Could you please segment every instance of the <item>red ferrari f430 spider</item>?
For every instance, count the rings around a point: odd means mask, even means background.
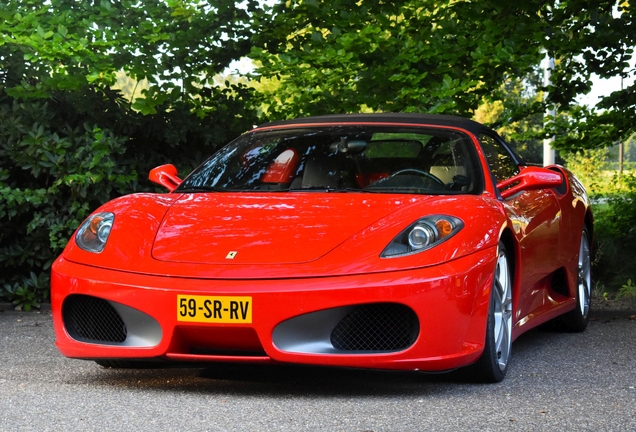
[[[556,165],[543,168],[526,165],[496,133],[481,124],[457,117],[413,114],[361,114],[321,116],[264,124],[233,140],[181,181],[174,166],[166,164],[151,171],[150,179],[168,188],[169,194],[141,193],[121,197],[101,206],[80,226],[52,268],[52,305],[57,347],[67,357],[94,360],[103,365],[128,366],[138,361],[287,363],[401,370],[445,371],[468,366],[482,382],[502,381],[510,363],[512,341],[526,331],[548,321],[568,331],[584,331],[590,306],[590,248],[594,220],[584,187],[568,170]]]

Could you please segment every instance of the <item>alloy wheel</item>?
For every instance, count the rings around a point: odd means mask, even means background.
[[[589,311],[591,291],[591,264],[589,244],[587,234],[584,230],[582,235],[578,260],[578,299],[581,316],[586,317]]]
[[[512,298],[510,274],[508,260],[505,251],[500,251],[498,257],[497,266],[495,274],[494,293],[494,324],[493,329],[494,333],[495,349],[498,366],[502,371],[506,368],[510,354],[512,338],[511,339],[512,325]]]

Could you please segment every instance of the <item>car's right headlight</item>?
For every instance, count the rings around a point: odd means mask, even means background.
[[[107,212],[102,212],[93,215],[86,219],[79,229],[76,235],[76,242],[80,248],[89,252],[98,253],[102,252],[108,239],[114,222],[115,216],[113,213]]]

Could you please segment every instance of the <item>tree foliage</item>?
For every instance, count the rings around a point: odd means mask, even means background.
[[[557,109],[568,114],[556,119],[554,125],[547,130],[546,135],[557,135],[556,145],[567,151],[575,151],[585,148],[606,147],[636,131],[636,82],[599,100],[595,109],[575,105],[576,96],[590,92],[593,75],[603,78],[621,77],[625,78],[634,77],[633,48],[636,44],[636,15],[633,5],[626,1],[597,1],[570,0],[557,3],[546,10],[547,35],[545,45],[547,52],[558,61],[548,91],[547,103],[556,105]]]
[[[510,113],[524,110],[530,106],[540,103],[543,97],[543,93],[539,91],[543,81],[542,71],[538,68],[524,77],[507,77],[503,83],[495,91],[496,97],[484,99],[474,114],[474,119],[481,123],[490,125],[496,128],[497,132],[512,145],[518,154],[528,163],[541,164],[543,159],[543,138],[544,119],[543,113],[529,114],[513,118]]]
[[[517,31],[532,25],[533,16],[503,4],[499,13],[496,6],[484,2],[478,13],[473,3],[449,1],[415,0],[349,2],[338,0],[322,1],[306,0],[281,2],[275,9],[274,25],[264,35],[262,46],[253,48],[251,55],[263,64],[257,72],[265,78],[277,77],[283,81],[273,95],[269,110],[273,116],[283,117],[334,112],[381,111],[409,111],[468,114],[477,108],[481,100],[499,86],[506,74],[521,76],[530,71],[541,59],[541,45],[536,33]],[[488,17],[497,14],[510,16],[506,19],[497,21]]]
[[[46,297],[48,266],[81,220],[98,205],[116,195],[150,188],[144,177],[151,167],[170,161],[187,171],[218,147],[257,122],[257,113],[270,120],[325,113],[372,111],[409,111],[476,115],[479,106],[491,106],[489,122],[527,149],[547,135],[557,135],[557,145],[566,150],[603,147],[636,131],[636,88],[632,85],[601,100],[598,111],[576,105],[576,97],[590,90],[591,77],[633,77],[632,49],[636,36],[633,7],[627,2],[604,0],[529,0],[525,2],[444,0],[281,0],[269,9],[256,0],[53,0],[9,0],[0,3],[0,268],[0,296],[27,307]],[[218,80],[231,62],[247,55],[260,64],[254,75],[262,84],[250,84],[244,79]],[[546,87],[535,71],[546,53],[557,60],[552,84]],[[542,125],[543,112],[553,104],[561,114],[546,128]]]
[[[252,56],[262,62],[257,74],[266,78],[281,78],[281,85],[270,93],[268,111],[273,117],[284,118],[301,115],[361,111],[418,111],[472,115],[483,101],[503,101],[503,111],[491,126],[497,127],[543,114],[548,106],[555,105],[561,114],[548,128],[534,131],[534,140],[557,134],[556,146],[569,151],[582,147],[602,147],[636,130],[636,88],[632,86],[605,98],[599,104],[602,112],[577,106],[576,97],[590,91],[592,74],[605,78],[616,76],[633,76],[634,71],[630,64],[636,33],[633,8],[626,2],[577,0],[511,2],[500,0],[467,1],[407,0],[392,1],[372,0],[353,3],[340,0],[288,0],[275,6],[274,23],[263,36],[261,44],[252,49]],[[543,97],[520,104],[518,98],[502,91],[504,83],[526,78],[547,54],[557,60],[551,86],[537,83],[535,93]]]
[[[117,195],[151,187],[144,178],[150,168],[169,161],[188,171],[216,148],[252,125],[256,121],[251,89],[240,83],[218,85],[214,80],[215,75],[249,52],[252,37],[259,27],[257,2],[248,1],[239,6],[228,0],[206,1],[11,0],[0,4],[0,227],[0,296],[26,308],[44,299],[48,293],[47,269],[80,222],[99,205]],[[127,101],[116,88],[116,74],[124,74],[130,82],[148,82]]]

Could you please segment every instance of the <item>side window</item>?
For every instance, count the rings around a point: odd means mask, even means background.
[[[515,161],[507,149],[497,140],[493,136],[481,134],[480,139],[481,145],[486,157],[489,167],[497,182],[501,181],[519,174],[520,170]]]

